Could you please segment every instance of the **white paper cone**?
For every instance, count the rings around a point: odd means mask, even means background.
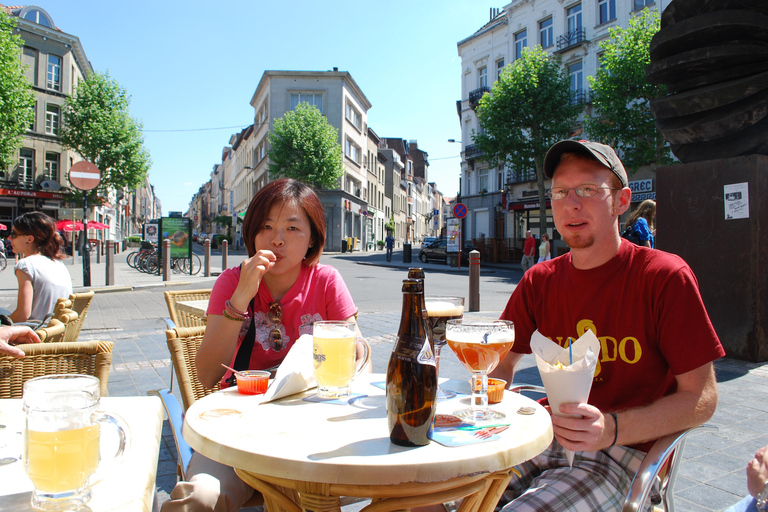
[[[307,390],[316,387],[313,364],[313,345],[314,339],[312,335],[306,334],[299,337],[291,348],[283,361],[278,368],[275,377],[270,384],[260,403],[264,403]]]
[[[576,453],[572,451],[567,449],[564,449],[567,459],[569,463],[569,467],[573,468],[572,467],[575,454]]]

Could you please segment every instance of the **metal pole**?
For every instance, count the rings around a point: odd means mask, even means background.
[[[473,312],[480,311],[479,298],[480,257],[480,253],[476,250],[472,250],[469,254],[469,302],[468,311]]]
[[[83,223],[84,229],[83,260],[83,286],[87,287],[91,287],[90,262],[90,245],[88,240],[87,229],[88,220],[87,217],[87,191],[83,191],[84,209],[84,219]]]
[[[222,240],[222,271],[226,270],[228,267],[228,242],[226,239]]]
[[[106,269],[105,284],[108,286],[115,284],[115,276],[114,263],[115,259],[110,244],[114,242],[106,241],[108,249],[106,252]]]
[[[162,243],[163,243],[163,257],[161,262],[162,266],[163,281],[165,282],[171,280],[171,256],[170,239],[164,239]]]
[[[211,239],[207,237],[204,243],[204,277],[210,277],[210,269],[211,243]]]

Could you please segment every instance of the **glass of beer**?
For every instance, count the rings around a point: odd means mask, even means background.
[[[351,396],[351,384],[354,378],[361,373],[370,360],[371,348],[367,341],[361,338],[357,340],[365,349],[364,360],[356,370],[356,334],[353,322],[345,321],[318,321],[313,324],[313,347],[314,373],[317,383],[317,397],[331,399],[346,398]]]
[[[441,349],[446,343],[445,336],[446,322],[449,320],[462,319],[464,310],[464,297],[438,296],[427,296],[425,299],[425,305],[427,310],[429,333],[433,340],[438,372],[439,377],[439,365]],[[438,387],[437,400],[444,400],[457,396],[455,392]]]
[[[122,456],[127,444],[126,429],[122,420],[113,416],[97,411],[100,395],[100,383],[98,378],[86,375],[67,374],[38,377],[25,382],[23,389],[23,405],[26,423],[24,433],[23,456],[25,470],[34,486],[31,501],[32,507],[41,510],[57,511],[78,509],[90,500],[92,477],[101,461],[100,444],[102,424],[107,428],[116,428],[119,441],[115,458]]]
[[[472,391],[471,404],[470,408],[457,411],[453,414],[467,421],[475,424],[502,419],[506,416],[502,413],[488,408],[488,397],[487,393],[488,375],[508,353],[514,344],[514,329],[513,322],[504,320],[448,320],[446,324],[446,337],[447,343],[462,363],[472,374],[471,387]]]

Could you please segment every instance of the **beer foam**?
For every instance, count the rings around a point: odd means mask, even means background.
[[[425,302],[426,308],[430,317],[453,317],[462,316],[464,311],[464,307],[455,305],[454,303],[446,301],[434,300],[426,300]]]

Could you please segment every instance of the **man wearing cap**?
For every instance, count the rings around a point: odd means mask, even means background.
[[[515,367],[525,353],[530,353],[530,337],[535,330],[565,348],[569,337],[576,339],[590,328],[600,340],[601,350],[588,402],[564,404],[558,412],[572,417],[552,416],[555,440],[543,453],[518,467],[523,476],[513,479],[505,496],[508,511],[558,510],[599,511],[620,509],[636,470],[655,439],[705,422],[713,415],[717,401],[717,389],[712,362],[725,354],[708,316],[691,269],[679,256],[638,246],[619,237],[618,217],[629,208],[631,197],[626,170],[611,147],[588,141],[565,140],[554,145],[545,156],[544,175],[552,180],[549,193],[556,228],[571,250],[563,256],[535,265],[525,273],[500,318],[515,321],[516,343],[493,374],[512,383]],[[573,468],[569,467],[563,448],[576,452]]]

